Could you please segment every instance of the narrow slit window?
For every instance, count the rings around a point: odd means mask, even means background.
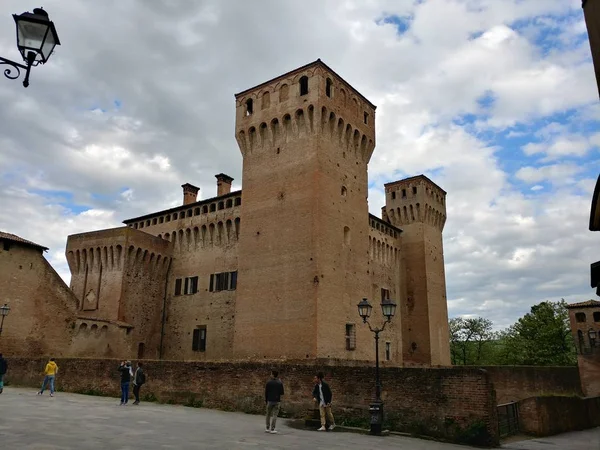
[[[368,120],[369,114],[366,112],[365,111],[363,116],[364,124],[368,124]]]
[[[299,81],[300,91],[300,96],[303,96],[308,94],[308,77],[306,76],[302,76]]]
[[[180,279],[176,279],[175,284],[175,291],[174,295],[177,296],[181,295],[182,285],[182,279],[178,278]]]
[[[356,329],[354,324],[346,324],[345,334],[346,346],[346,350],[355,350],[356,346]]]
[[[327,97],[331,97],[332,95],[332,80],[329,78],[327,78],[326,81],[326,95]]]
[[[245,115],[248,116],[252,115],[253,113],[253,101],[252,99],[248,99],[246,102],[246,110]]]
[[[391,359],[391,344],[390,342],[386,342],[385,345],[385,357],[386,361],[390,361]]]

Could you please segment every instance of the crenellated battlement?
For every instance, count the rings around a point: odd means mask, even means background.
[[[445,203],[446,192],[424,175],[413,177],[385,184],[386,202],[385,212],[392,223],[397,226],[405,226],[414,223],[423,223],[443,231],[446,220],[446,208]]]

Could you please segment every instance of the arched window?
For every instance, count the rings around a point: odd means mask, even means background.
[[[208,213],[208,205],[204,205],[202,209],[203,214],[204,213]]]
[[[253,101],[252,99],[248,99],[245,104],[246,105],[246,109],[245,114],[247,116],[251,116],[249,115],[253,114]]]
[[[210,203],[210,212],[212,212],[216,211],[216,206],[213,202],[211,205]]]
[[[196,216],[200,214],[200,208],[195,208],[194,211],[194,216]]]
[[[332,95],[332,86],[333,84],[331,79],[327,77],[326,82],[326,95],[327,97],[331,97]]]
[[[166,217],[166,221],[165,219],[166,222],[170,222],[171,218],[170,214],[169,216],[168,214]]]
[[[262,103],[261,107],[262,109],[266,109],[269,108],[270,104],[270,93],[268,92],[264,92],[262,98]]]
[[[224,209],[224,203],[225,202],[221,201],[219,202],[218,203],[218,210],[220,210]]]
[[[235,206],[237,206],[241,205],[241,197],[237,197],[236,199],[235,197]]]
[[[308,93],[308,77],[306,76],[302,76],[299,81],[300,95],[301,96],[307,95]]]
[[[157,218],[155,218],[152,220],[152,224],[155,225],[157,224]]]
[[[184,213],[183,211],[179,213],[179,219],[181,219],[185,218],[185,211]]]
[[[585,313],[581,312],[575,314],[576,322],[581,323],[582,323],[586,321],[586,317]]]
[[[191,217],[193,212],[193,210],[192,209],[188,209],[186,213],[187,218],[188,217]]]
[[[230,208],[233,206],[233,202],[232,199],[228,199],[226,202],[226,208]]]
[[[289,86],[286,84],[284,84],[280,87],[279,92],[279,101],[282,102],[288,100],[289,96]]]

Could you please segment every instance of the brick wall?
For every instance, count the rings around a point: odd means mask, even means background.
[[[537,436],[547,436],[565,432],[592,428],[600,425],[600,397],[586,398],[552,396],[554,397],[535,397],[519,401],[519,419],[520,431]]]
[[[497,445],[498,439],[495,393],[486,371],[468,368],[441,369],[399,368],[384,368],[382,372],[383,396],[388,424],[392,429],[437,437],[448,440],[485,445]],[[223,363],[156,361],[145,361],[149,382],[143,387],[143,394],[153,393],[160,401],[173,401],[179,403],[189,403],[191,399],[207,407],[236,410],[260,414],[264,409],[264,386],[273,363]],[[318,367],[304,363],[277,364],[286,392],[283,404],[284,415],[302,418],[307,410],[312,407],[312,381],[315,371],[319,369],[325,372],[334,394],[334,413],[339,424],[345,419],[368,419],[368,406],[374,391],[374,368],[355,365],[335,366],[329,361]],[[93,390],[104,394],[117,396],[119,389],[117,360],[83,359],[58,359],[60,370],[57,380],[57,387],[65,391],[86,393]],[[28,386],[37,386],[41,380],[45,360],[10,358],[7,379],[10,383]]]
[[[594,347],[594,353],[583,355],[578,355],[578,365],[581,376],[581,385],[585,396],[600,396],[600,349]]]
[[[582,395],[579,377],[578,367],[547,367],[525,366],[489,366],[483,368],[488,374],[495,388],[498,404],[502,404],[542,395],[567,395],[578,396]]]

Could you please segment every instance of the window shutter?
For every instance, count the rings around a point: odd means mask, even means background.
[[[212,292],[213,292],[214,288],[214,274],[211,274],[210,276],[210,280],[209,291]]]
[[[195,294],[198,290],[198,276],[196,276],[191,278],[191,283],[190,292],[191,294]]]
[[[225,272],[227,273],[223,273],[223,279],[222,286],[222,290],[228,290],[229,288],[229,272]]]
[[[182,279],[176,279],[175,284],[175,296],[177,296],[181,295]]]
[[[190,279],[188,276],[186,279],[185,277],[184,290],[184,294],[186,295],[190,293]]]
[[[200,351],[204,352],[206,349],[206,340],[207,336],[206,335],[206,329],[205,327],[198,330],[200,333],[200,342],[199,351]]]
[[[237,271],[233,271],[235,272],[231,272],[230,281],[230,289],[232,290],[236,290],[237,284]]]

